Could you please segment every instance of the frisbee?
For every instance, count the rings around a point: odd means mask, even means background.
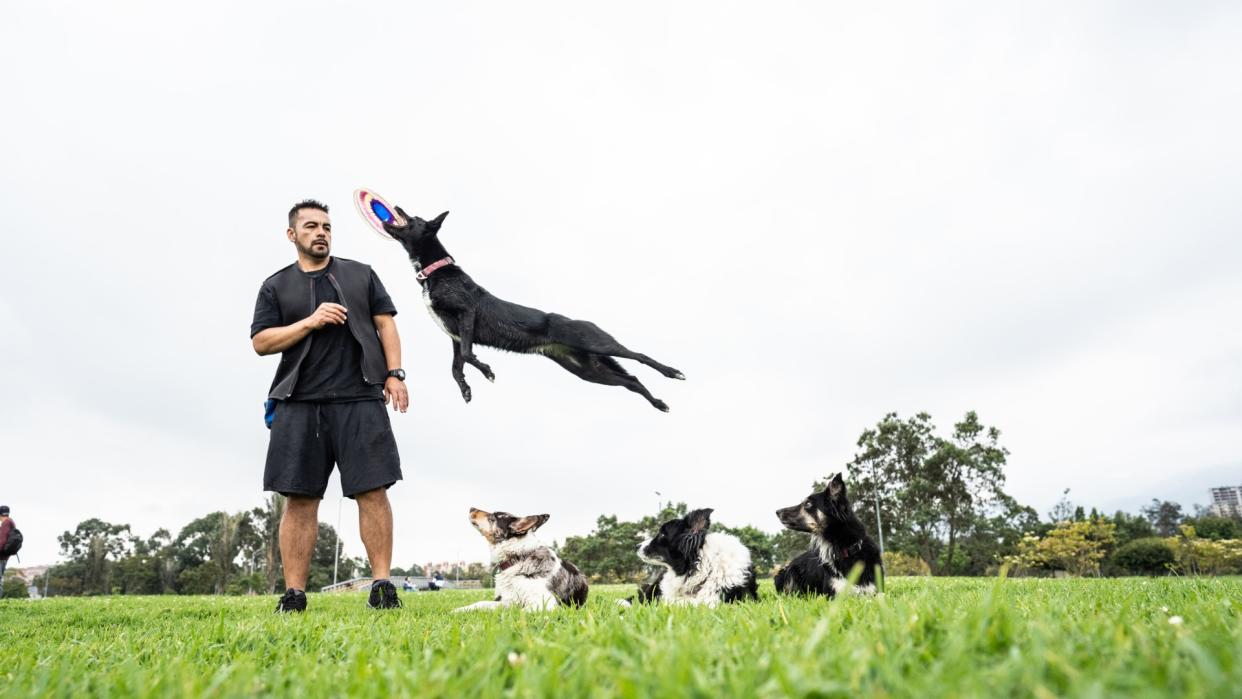
[[[399,226],[406,226],[406,220],[397,213],[395,207],[391,205],[379,195],[372,191],[365,189],[357,189],[354,194],[354,202],[360,215],[377,233],[388,239],[394,239],[384,230],[384,224],[389,223]]]

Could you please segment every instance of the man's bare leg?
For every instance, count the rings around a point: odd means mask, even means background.
[[[390,574],[393,523],[391,506],[385,488],[378,488],[355,496],[358,505],[360,533],[370,561],[373,579],[387,579]]]
[[[306,496],[290,495],[287,499],[286,507],[280,523],[280,544],[282,564],[287,588],[305,590],[309,571],[310,563],[317,537],[318,525],[317,513],[320,499]]]

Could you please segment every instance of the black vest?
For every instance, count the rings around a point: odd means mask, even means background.
[[[362,374],[365,384],[383,385],[387,374],[387,364],[377,332],[373,324],[369,293],[371,269],[369,265],[342,258],[334,258],[327,276],[347,311],[347,326],[362,348]],[[315,310],[314,295],[314,280],[301,273],[295,263],[268,278],[266,283],[272,286],[281,314],[282,321],[291,324],[309,316]],[[293,394],[300,367],[310,348],[315,336],[314,332],[283,352],[268,398],[283,400]]]

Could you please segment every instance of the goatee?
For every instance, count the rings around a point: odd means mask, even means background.
[[[306,256],[315,259],[322,259],[327,258],[330,254],[330,247],[325,243],[313,243],[308,247],[304,247],[298,245],[299,251]]]

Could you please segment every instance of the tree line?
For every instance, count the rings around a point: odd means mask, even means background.
[[[1004,491],[1007,449],[1000,444],[1000,430],[984,425],[971,410],[943,436],[926,412],[904,419],[892,412],[858,437],[856,455],[846,465],[851,503],[874,537],[882,536],[889,575],[993,575],[1006,565],[1013,574],[1125,575],[1175,572],[1206,574],[1242,572],[1242,519],[1215,517],[1202,510],[1188,517],[1177,503],[1155,500],[1137,514],[1088,512],[1070,502],[1068,489],[1045,519]],[[145,539],[133,534],[129,526],[90,518],[58,537],[64,562],[53,567],[44,583],[52,595],[133,594],[264,594],[283,590],[278,531],[285,499],[272,494],[260,508],[235,513],[213,512],[188,523],[174,538],[165,528]],[[668,502],[655,513],[631,522],[602,514],[589,534],[568,537],[554,546],[596,583],[637,582],[649,574],[634,550],[665,521],[686,514],[688,504]],[[715,523],[712,529],[736,534],[751,550],[758,573],[766,577],[809,546],[808,535],[786,530],[770,533],[752,526]],[[336,558],[339,581],[371,574],[365,560],[344,556],[333,528],[321,522],[307,587],[316,590],[331,583]],[[448,575],[491,583],[491,570],[482,563],[473,563]],[[424,574],[421,566],[392,569],[393,576]],[[823,480],[810,485],[822,490]]]
[[[114,524],[93,517],[58,536],[63,562],[50,568],[46,580],[40,581],[50,595],[152,594],[225,594],[270,593],[284,588],[279,552],[279,523],[284,511],[284,497],[272,494],[260,508],[234,513],[214,512],[195,519],[174,535],[162,528],[146,539],[134,534],[128,524]],[[308,587],[316,589],[332,582],[334,561],[338,567],[339,580],[348,580],[366,565],[361,561],[343,555],[343,544],[338,550],[335,528],[320,522],[317,542],[312,557]]]
[[[850,501],[873,537],[882,536],[889,575],[994,575],[1006,564],[1012,573],[1032,575],[1075,574],[1118,575],[1179,572],[1210,573],[1242,572],[1242,538],[1242,519],[1214,517],[1203,511],[1187,517],[1177,503],[1155,500],[1137,515],[1119,511],[1109,516],[1071,504],[1066,493],[1045,519],[1006,492],[1004,468],[1010,452],[1000,443],[1000,429],[984,425],[972,410],[942,435],[927,412],[904,419],[892,412],[859,435],[855,457],[846,464]],[[667,519],[686,513],[685,503],[663,505],[660,513],[634,521],[623,521],[612,515],[600,515],[591,534],[567,538],[559,549],[595,582],[636,582],[648,574],[634,553],[637,545]],[[784,530],[771,534],[750,526],[713,526],[713,530],[734,532],[751,549],[759,575],[768,575],[810,546],[809,535]],[[822,479],[811,484],[816,491],[826,487]]]

